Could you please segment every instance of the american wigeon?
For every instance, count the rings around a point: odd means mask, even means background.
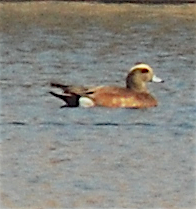
[[[126,78],[126,87],[110,86],[104,86],[88,87],[69,85],[64,85],[56,83],[51,83],[51,86],[63,89],[64,94],[57,94],[53,92],[49,92],[54,96],[66,101],[66,105],[61,107],[76,107],[80,106],[85,107],[101,106],[115,108],[147,108],[157,106],[157,100],[147,91],[146,83],[151,81],[154,82],[162,82],[164,81],[157,77],[153,73],[153,69],[149,65],[142,63],[138,63],[130,69]]]

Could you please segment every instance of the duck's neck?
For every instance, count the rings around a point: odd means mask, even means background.
[[[132,78],[128,76],[126,80],[126,88],[132,90],[139,92],[147,92],[147,90],[146,83],[139,79],[132,79]]]

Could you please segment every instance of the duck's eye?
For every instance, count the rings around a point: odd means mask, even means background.
[[[142,69],[142,73],[148,73],[149,72],[148,69]]]

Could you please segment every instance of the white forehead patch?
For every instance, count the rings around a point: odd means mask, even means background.
[[[152,71],[152,69],[149,65],[142,63],[140,64],[138,64],[131,68],[130,71],[130,72],[136,69],[147,69]]]

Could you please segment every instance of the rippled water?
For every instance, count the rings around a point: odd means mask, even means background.
[[[195,190],[194,168],[195,146],[195,118],[196,114],[195,97],[195,22],[182,20],[171,16],[162,20],[154,18],[145,21],[121,22],[121,18],[115,18],[116,23],[121,29],[116,31],[108,25],[99,24],[88,19],[83,28],[81,19],[81,27],[68,29],[53,20],[45,27],[38,24],[16,25],[14,30],[10,32],[1,30],[1,151],[2,155],[1,168],[1,189],[2,203],[4,207],[61,208],[85,207],[170,208],[194,208]],[[88,109],[82,108],[66,108],[60,109],[62,102],[54,98],[48,93],[50,81],[56,81],[68,84],[86,84],[99,85],[108,84],[123,85],[126,74],[130,67],[137,61],[142,61],[151,65],[158,76],[166,81],[162,84],[150,84],[149,88],[159,101],[159,107],[144,110],[124,109],[112,109],[97,107]]]

